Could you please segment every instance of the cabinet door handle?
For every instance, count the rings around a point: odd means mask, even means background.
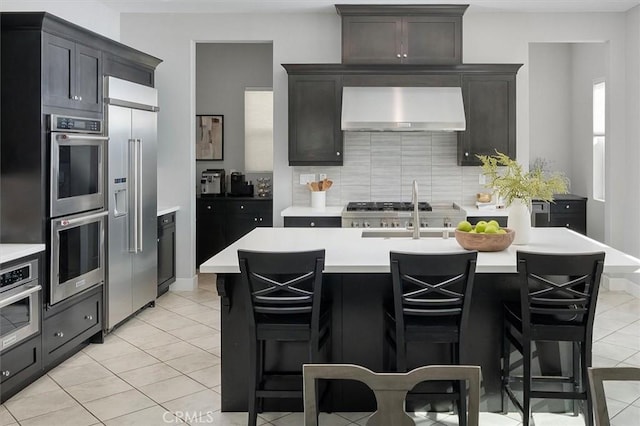
[[[64,337],[64,333],[62,332],[57,332],[53,335],[56,337],[60,337],[60,338]]]
[[[207,209],[210,210],[212,209],[212,206],[207,206]]]
[[[263,220],[263,218],[260,217],[259,220],[261,223]]]
[[[244,206],[242,205],[240,205],[240,209],[244,209]]]
[[[254,217],[254,222],[257,222],[258,220],[258,218],[256,217]]]
[[[407,53],[404,53],[403,56],[405,58],[407,58],[408,54],[407,56]]]
[[[78,96],[74,95],[73,97],[72,95],[72,100],[78,100]]]
[[[465,152],[464,155],[465,157],[469,157],[469,152]]]
[[[313,222],[311,222],[310,225],[310,227],[315,227],[315,223]]]
[[[89,321],[92,321],[93,320],[93,316],[91,315],[86,315],[84,318]]]
[[[82,101],[82,96],[78,96],[78,101]],[[406,58],[406,55],[405,56]]]
[[[9,377],[11,374],[12,373],[8,370],[4,370],[6,371],[2,371],[2,373],[1,373],[3,377]]]
[[[399,52],[397,55],[397,58],[401,58],[401,54]]]
[[[336,151],[336,155],[339,156],[342,154],[338,151],[337,153]]]
[[[569,209],[570,207],[570,205],[566,205],[565,208],[565,209]]]

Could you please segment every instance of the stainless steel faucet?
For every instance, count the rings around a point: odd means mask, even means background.
[[[416,180],[414,180],[412,186],[412,192],[413,214],[413,232],[412,239],[420,239],[420,221],[419,214],[418,191],[418,185]]]

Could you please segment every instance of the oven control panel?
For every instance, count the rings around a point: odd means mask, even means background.
[[[30,261],[31,262],[0,271],[0,293],[10,289],[33,280],[37,278],[37,260]]]
[[[50,131],[60,131],[73,132],[102,134],[103,124],[102,120],[77,117],[64,116],[52,114],[50,117]]]

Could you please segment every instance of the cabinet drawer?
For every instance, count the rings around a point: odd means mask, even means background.
[[[2,362],[0,368],[0,382],[4,387],[5,382],[12,379],[30,367],[40,363],[40,336],[35,337],[1,354]]]
[[[56,314],[50,317],[45,319],[43,329],[43,341],[44,349],[48,354],[56,350],[66,343],[79,336],[86,331],[101,324],[101,305],[102,299],[101,291],[76,303]]]
[[[212,215],[220,214],[224,214],[224,205],[222,202],[209,200],[205,201],[206,200],[199,200],[197,207],[199,214]]]
[[[38,334],[30,339],[0,354],[1,361],[0,372],[0,403],[3,403],[21,390],[27,386],[41,374],[42,370],[41,336]]]
[[[573,214],[552,214],[549,220],[549,226],[554,227],[565,227],[582,233],[586,233],[586,219],[584,213],[577,213]]]
[[[173,213],[169,213],[158,217],[158,226],[160,227],[164,226],[168,226],[175,223],[175,214]]]
[[[341,217],[284,217],[284,226],[287,227],[341,227]]]
[[[563,213],[561,214],[570,213],[577,213],[584,214],[585,208],[585,201],[581,200],[568,200],[570,201],[562,200],[557,200],[554,202],[550,203],[550,209],[551,213]]]
[[[229,201],[227,208],[228,214],[232,215],[239,214],[253,214],[265,216],[271,214],[271,208],[272,204],[268,201],[255,201]]]

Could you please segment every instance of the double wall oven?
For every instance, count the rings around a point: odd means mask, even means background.
[[[73,295],[98,285],[104,281],[105,273],[105,224],[108,213],[105,209],[105,179],[107,144],[108,138],[103,135],[104,130],[102,120],[88,118],[50,115],[49,126],[50,162],[50,265],[49,304],[53,305]]]
[[[33,260],[8,267],[0,272],[0,352],[40,332],[40,306],[41,286],[38,280],[38,260]]]

